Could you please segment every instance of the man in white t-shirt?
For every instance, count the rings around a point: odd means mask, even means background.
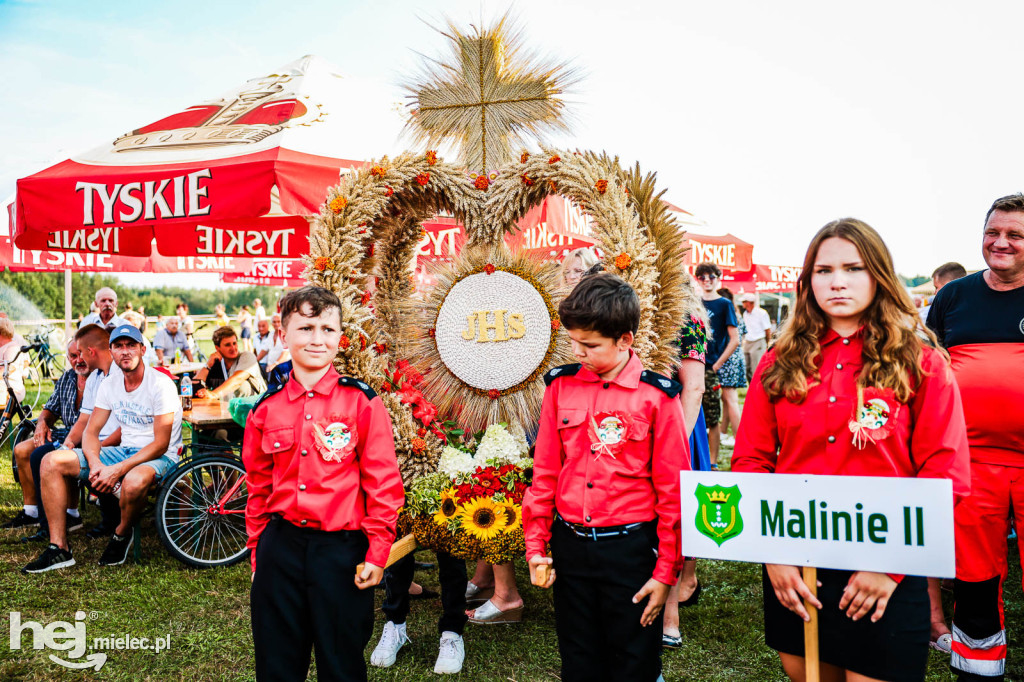
[[[102,566],[119,565],[125,561],[133,538],[133,527],[143,510],[149,489],[177,465],[181,443],[181,405],[173,382],[158,370],[146,366],[142,361],[144,349],[141,332],[133,325],[121,325],[110,334],[111,355],[119,372],[112,371],[98,389],[92,414],[85,432],[82,449],[73,451],[63,450],[52,452],[44,461],[41,473],[43,500],[46,510],[63,511],[66,505],[65,476],[86,480],[99,493],[120,493],[121,520],[99,562]],[[50,521],[50,544],[37,559],[21,569],[25,573],[38,573],[74,565],[75,561],[69,547],[63,523]],[[121,425],[121,442],[120,446],[100,447],[100,435],[107,422],[113,418]]]
[[[263,372],[264,377],[268,376],[266,371],[269,353],[273,350],[275,343],[275,334],[271,332],[270,323],[270,319],[264,318],[257,323],[257,333],[253,339],[253,352],[256,353],[257,360]]]
[[[118,298],[116,292],[108,287],[104,287],[96,292],[94,305],[96,310],[83,318],[79,326],[83,327],[88,324],[96,324],[109,331],[126,323],[124,319],[117,315]]]
[[[771,339],[771,321],[767,311],[757,305],[757,295],[752,293],[746,293],[740,298],[744,311],[742,315],[747,331],[742,344],[746,365],[746,374],[749,383]]]
[[[8,374],[8,382],[19,402],[24,400],[26,393],[26,389],[24,381],[30,362],[30,357],[27,352],[19,354],[22,347],[27,344],[25,340],[21,335],[16,333],[13,322],[8,317],[1,317],[0,322],[0,372],[7,368]],[[6,406],[9,396],[6,386],[0,380],[0,407]]]
[[[261,299],[257,298],[253,300],[254,308],[254,319],[257,324],[262,320],[268,319],[265,308],[262,304]]]

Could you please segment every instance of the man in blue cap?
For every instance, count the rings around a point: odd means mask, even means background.
[[[121,520],[99,562],[103,566],[123,564],[132,542],[133,527],[143,510],[149,488],[176,467],[181,446],[181,405],[173,381],[157,370],[146,366],[141,360],[145,349],[141,333],[136,327],[124,323],[110,333],[110,348],[114,366],[97,391],[95,405],[84,434],[81,449],[54,451],[43,460],[40,473],[42,500],[50,522],[50,543],[40,556],[21,570],[25,573],[39,573],[74,565],[75,561],[68,543],[63,514],[49,515],[51,509],[64,511],[67,503],[66,477],[87,482],[97,493],[119,493]],[[100,447],[99,434],[110,417],[116,419],[121,426],[121,441],[119,446]]]

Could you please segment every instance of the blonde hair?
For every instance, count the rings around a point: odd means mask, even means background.
[[[569,252],[562,261],[561,270],[562,283],[567,283],[567,275],[572,262],[575,258],[579,258],[584,273],[599,262],[596,255],[591,247],[582,247]]]
[[[846,218],[828,223],[816,234],[808,248],[797,288],[796,301],[774,347],[776,360],[763,372],[762,382],[767,395],[772,399],[783,398],[800,403],[806,396],[810,383],[820,380],[821,349],[819,340],[829,328],[828,318],[815,299],[811,285],[815,261],[822,242],[832,238],[844,239],[854,244],[869,274],[876,284],[875,298],[863,312],[863,367],[857,380],[858,386],[892,389],[898,401],[907,403],[924,374],[921,364],[924,341],[916,335],[921,330],[934,347],[939,345],[933,333],[919,324],[920,318],[907,292],[894,271],[891,254],[879,234],[867,224],[857,219]]]
[[[689,318],[695,318],[701,322],[705,328],[709,340],[712,334],[707,311],[702,302],[701,298],[694,285],[694,280],[689,274],[684,272],[684,280],[682,284],[682,298],[684,306],[684,319],[682,323],[684,325],[689,322]]]

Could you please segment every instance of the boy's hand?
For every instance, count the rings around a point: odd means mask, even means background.
[[[254,582],[255,575],[255,571],[254,570],[251,574],[251,583]]]
[[[357,566],[357,572],[355,578],[355,584],[360,589],[366,589],[375,586],[380,583],[383,577],[384,568],[376,565],[366,562]]]
[[[874,606],[875,611],[871,618],[871,622],[876,622],[881,619],[884,614],[889,599],[898,585],[894,580],[884,573],[858,571],[853,574],[844,590],[839,606],[840,610],[847,610],[847,616],[856,621],[869,614]]]
[[[649,597],[647,605],[641,617],[641,624],[644,628],[654,622],[660,614],[667,599],[671,586],[662,583],[653,578],[650,578],[632,600],[634,604],[640,603],[645,597]]]
[[[550,588],[555,580],[555,570],[552,568],[553,558],[539,555],[534,555],[528,562],[532,584],[545,589]],[[541,566],[547,567],[542,569]]]

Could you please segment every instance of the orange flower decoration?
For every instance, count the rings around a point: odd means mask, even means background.
[[[549,181],[549,185],[550,191],[555,192],[557,192],[557,188],[556,183],[552,180],[553,181]]]
[[[488,188],[490,183],[488,178],[484,175],[478,175],[474,182],[474,185],[477,189],[486,191]]]
[[[364,306],[369,303],[371,299],[371,295],[369,291],[365,291],[362,295],[361,300],[361,304]]]
[[[556,155],[549,158],[548,162],[549,164],[553,164],[558,162],[561,160],[559,156]]]
[[[527,186],[533,186],[536,182],[526,174],[524,173],[522,176],[523,183]]]
[[[608,186],[608,181],[603,179],[599,179],[595,184],[595,189],[602,195],[606,193]]]
[[[488,262],[485,266],[484,270],[487,275],[493,274],[494,273],[496,268],[493,264],[489,263]]]
[[[383,354],[386,352],[388,347],[386,343],[378,342],[374,346],[375,351],[379,354]]]
[[[520,158],[520,162],[525,164],[529,158],[529,154],[527,152],[523,152]]]
[[[418,429],[417,434],[418,436],[423,437],[425,436],[427,432],[425,428],[422,428]]]
[[[375,244],[371,243],[368,248],[367,253],[367,257],[373,257],[375,252]]]
[[[500,398],[500,391],[496,389],[492,389],[488,391],[488,397],[493,400],[496,400],[499,396]]]
[[[617,255],[614,262],[616,267],[621,270],[627,269],[631,266],[632,260],[630,255],[626,253]]]
[[[428,334],[431,338],[435,338],[436,334],[436,329],[434,328],[430,328],[432,329],[428,330]]]
[[[314,264],[315,269],[319,271],[324,271],[330,268],[332,264],[330,259],[326,257],[319,257],[315,259]]]
[[[386,173],[385,169],[380,166],[373,166],[370,171],[372,176],[377,177],[384,177]]]
[[[427,185],[430,179],[430,174],[425,172],[418,174],[415,179],[417,183],[421,186]]]
[[[368,341],[366,337],[361,335],[360,340],[360,348],[361,352],[366,350],[368,345]]]
[[[346,335],[342,335],[340,339],[340,347],[345,350],[349,348],[351,344],[350,340]]]
[[[432,166],[436,164],[438,159],[436,151],[432,150],[428,150],[426,153],[426,160],[428,164]]]
[[[552,330],[556,331],[561,328],[561,324],[559,320],[552,320],[551,322],[551,326]]]
[[[391,197],[394,193],[394,189],[390,186],[386,186],[386,195],[387,197]]]
[[[392,385],[388,382],[384,382],[381,387],[383,391],[387,392],[391,392],[393,389]]]
[[[411,442],[413,450],[416,454],[420,454],[424,452],[426,448],[426,442],[424,439],[417,437],[418,438],[413,438]]]
[[[341,213],[347,205],[347,200],[343,197],[336,197],[330,202],[329,206],[332,211],[336,214]]]

